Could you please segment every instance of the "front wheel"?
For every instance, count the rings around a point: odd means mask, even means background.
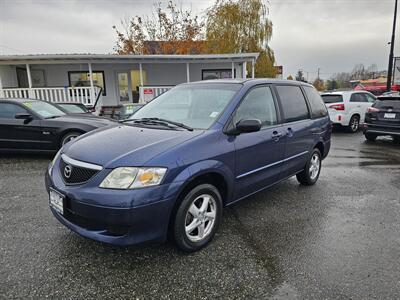
[[[209,184],[200,184],[191,190],[185,197],[179,207],[175,216],[174,225],[174,238],[175,242],[179,248],[187,252],[193,252],[199,250],[208,244],[212,239],[218,227],[222,214],[222,199],[217,188]]]
[[[298,174],[296,176],[300,184],[308,186],[315,184],[318,180],[321,168],[321,161],[322,163],[321,152],[317,149],[315,148],[312,153],[308,161],[304,170]]]

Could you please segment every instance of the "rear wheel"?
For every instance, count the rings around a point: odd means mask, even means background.
[[[355,115],[353,115],[350,120],[349,124],[348,129],[351,133],[355,133],[359,130],[360,120],[359,116]]]
[[[175,216],[174,225],[174,238],[175,242],[179,248],[187,252],[197,251],[207,245],[212,239],[218,227],[222,213],[222,199],[217,188],[209,184],[200,184],[191,190],[185,197],[179,207]]]
[[[317,148],[315,148],[312,153],[308,161],[304,170],[300,173],[296,175],[297,179],[300,183],[300,184],[308,186],[315,184],[318,180],[321,168],[321,164],[322,160],[321,153]]]
[[[65,145],[67,143],[71,141],[81,135],[83,133],[77,132],[69,132],[65,134],[62,138],[60,144],[61,147]]]
[[[366,140],[370,141],[372,142],[376,140],[377,136],[374,134],[369,133],[365,133],[365,136]]]

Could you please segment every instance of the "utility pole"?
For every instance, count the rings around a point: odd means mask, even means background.
[[[317,72],[318,76],[317,74],[318,81],[320,78],[320,68],[318,68]],[[397,1],[398,0],[396,0],[396,1]]]
[[[395,34],[396,28],[397,12],[397,8],[398,0],[395,0],[395,6],[393,23],[393,27],[391,40],[390,45],[389,63],[388,67],[387,86],[387,91],[390,91],[391,89],[392,80],[393,68],[394,54]]]

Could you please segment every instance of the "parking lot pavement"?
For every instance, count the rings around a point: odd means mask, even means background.
[[[48,209],[48,197],[44,188],[43,174],[51,158],[44,156],[0,156],[0,298],[18,298],[140,298],[275,298],[279,299],[314,298],[381,298],[400,299],[400,147],[389,140],[380,140],[375,143],[365,143],[361,133],[355,135],[339,132],[334,134],[331,153],[324,163],[319,181],[314,187],[303,187],[293,178],[226,209],[222,225],[212,244],[200,252],[188,255],[177,251],[172,244],[146,245],[123,248],[113,247],[83,238],[71,232],[56,221]]]

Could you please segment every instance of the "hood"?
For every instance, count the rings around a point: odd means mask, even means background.
[[[141,166],[154,157],[170,149],[175,146],[197,136],[204,132],[197,130],[193,131],[179,130],[164,130],[148,128],[144,128],[127,125],[118,125],[120,126],[108,127],[90,132],[66,145],[63,153],[74,159],[100,165],[106,168],[114,168],[120,166]]]
[[[58,117],[54,119],[49,119],[59,122],[71,123],[76,124],[83,124],[95,127],[96,128],[102,127],[105,126],[118,124],[115,122],[105,118],[94,116],[86,116],[84,117],[80,114],[72,115],[71,113],[70,115],[66,115]]]

